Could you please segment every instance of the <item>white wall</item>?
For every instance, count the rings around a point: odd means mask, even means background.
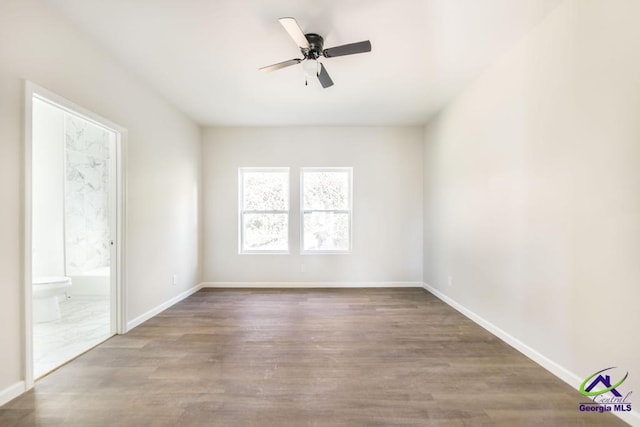
[[[640,289],[640,70],[640,2],[620,0],[611,1],[571,0],[561,5],[524,40],[491,67],[427,126],[425,137],[425,198],[424,271],[425,282],[582,379],[600,369],[616,366],[630,372],[624,390],[640,391],[640,341],[638,337]]]
[[[127,234],[126,277],[128,286],[127,315],[131,320],[199,283],[199,228],[200,132],[198,126],[147,88],[144,83],[126,71],[95,43],[66,23],[40,2],[34,0],[0,1],[0,198],[2,205],[0,212],[0,341],[0,393],[22,380],[22,315],[23,187],[23,127],[24,79],[30,80],[128,129],[127,201]],[[170,285],[173,273],[178,274],[178,287]]]
[[[35,99],[33,103],[33,145],[32,204],[33,208],[32,231],[33,240],[32,249],[33,277],[56,276],[65,276],[64,243],[64,132],[64,113],[60,110],[45,102]]]
[[[211,128],[205,131],[203,141],[203,189],[205,234],[203,282],[215,282],[418,282],[422,281],[422,131],[418,128],[323,128],[303,127],[299,128]],[[300,255],[299,228],[299,168],[305,166],[353,166],[353,249],[350,255]],[[238,220],[237,215],[238,167],[284,166],[291,168],[291,253],[287,255],[238,255]]]

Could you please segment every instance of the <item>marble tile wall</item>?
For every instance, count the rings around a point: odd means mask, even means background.
[[[109,134],[106,130],[78,117],[66,113],[65,118],[65,240],[65,253],[66,275],[73,275],[109,265],[110,250],[109,239]]]

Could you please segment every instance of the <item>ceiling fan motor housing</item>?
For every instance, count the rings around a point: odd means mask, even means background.
[[[324,41],[323,37],[315,33],[304,33],[294,18],[290,17],[282,17],[279,21],[292,39],[299,47],[303,57],[281,62],[265,67],[261,67],[260,71],[265,72],[272,71],[302,63],[305,73],[307,77],[315,74],[323,88],[328,88],[334,84],[325,67],[318,59],[321,57],[328,58],[362,53],[371,51],[371,44],[369,40],[336,46],[327,49],[323,49]]]
[[[317,34],[313,33],[304,34],[309,44],[309,48],[301,48],[301,51],[305,58],[306,59],[317,59],[323,55],[323,45],[324,41],[323,37]]]

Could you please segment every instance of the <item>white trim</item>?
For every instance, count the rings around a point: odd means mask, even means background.
[[[119,139],[116,144],[116,171],[115,175],[116,183],[116,190],[120,196],[116,198],[116,223],[117,223],[115,235],[116,241],[116,274],[119,287],[116,283],[117,312],[116,319],[116,334],[123,334],[127,332],[126,301],[127,292],[126,291],[126,238],[127,234],[126,213],[127,187],[127,153],[128,131],[122,127],[118,135]]]
[[[8,387],[0,392],[0,406],[1,406],[9,402],[24,393],[26,390],[25,381],[20,381]]]
[[[391,288],[414,287],[423,287],[423,282],[204,282],[201,284],[203,288]]]
[[[201,283],[181,293],[167,301],[157,306],[132,320],[127,323],[127,332],[134,328],[164,311],[170,307],[199,291],[203,287],[203,283]]]
[[[493,324],[439,291],[431,286],[425,283],[424,288],[438,298],[471,320],[485,329],[522,353],[567,383],[577,388],[582,381],[579,376],[574,374],[553,361]]]
[[[33,95],[35,90],[30,81],[26,81],[25,90],[24,133],[25,137],[24,148],[24,205],[23,230],[24,236],[23,251],[23,276],[24,326],[23,331],[24,335],[23,350],[24,364],[24,389],[27,390],[33,387],[34,383],[33,366],[33,336],[32,313],[32,290],[31,286],[32,280],[32,165],[33,161],[32,152]]]
[[[538,364],[575,389],[578,390],[583,380],[576,374],[552,360],[542,354],[487,320],[426,283],[423,284],[424,289],[465,316],[521,353]],[[640,413],[637,408],[628,413],[613,412],[614,415],[634,426],[640,426]]]
[[[52,104],[70,114],[81,117],[83,119],[103,128],[117,132],[125,132],[124,128],[110,121],[87,109],[80,106],[69,100],[46,89],[28,80],[25,81],[27,92],[48,103]]]

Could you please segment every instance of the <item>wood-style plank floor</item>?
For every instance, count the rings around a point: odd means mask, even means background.
[[[386,289],[202,290],[124,335],[114,337],[38,382],[34,389],[0,408],[0,425],[5,426],[378,426],[490,426],[604,426],[626,425],[611,414],[580,413],[577,406],[582,399],[576,391],[421,288]]]

